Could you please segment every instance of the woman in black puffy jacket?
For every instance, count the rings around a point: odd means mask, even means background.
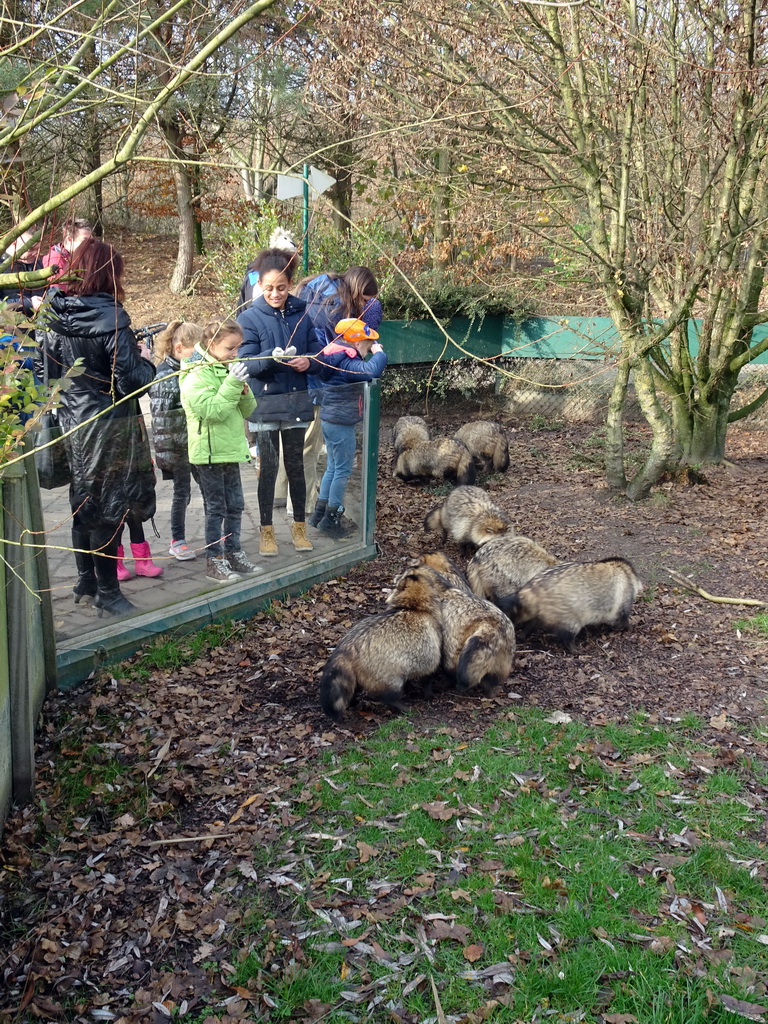
[[[130,514],[140,523],[149,520],[155,513],[155,480],[146,428],[142,419],[137,394],[151,383],[156,373],[146,346],[140,348],[130,327],[130,318],[122,305],[124,264],[121,254],[105,243],[93,237],[77,248],[70,263],[73,279],[67,282],[67,293],[53,288],[41,312],[45,329],[38,331],[38,372],[45,378],[60,378],[81,358],[83,370],[71,378],[69,389],[62,391],[58,416],[63,432],[77,428],[65,441],[71,471],[70,500],[73,516],[72,535],[79,580],[74,588],[76,604],[85,595],[92,596],[99,613],[125,614],[136,609],[121,593],[117,578],[117,551],[120,528]]]

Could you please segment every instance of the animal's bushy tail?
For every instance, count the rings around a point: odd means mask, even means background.
[[[324,713],[337,722],[342,720],[343,716],[351,701],[355,688],[355,681],[340,661],[332,655],[324,670],[320,681],[319,692],[321,707]]]
[[[474,485],[476,481],[477,473],[475,462],[468,449],[462,445],[464,449],[460,454],[456,469],[456,477],[458,485]]]
[[[425,518],[424,523],[424,531],[443,532],[442,527],[440,514],[442,506],[439,505],[432,508]]]
[[[492,464],[495,472],[506,472],[510,463],[508,444],[505,438],[500,436],[497,440],[492,457]]]

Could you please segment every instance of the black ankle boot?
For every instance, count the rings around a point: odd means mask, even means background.
[[[327,506],[327,501],[318,499],[313,512],[309,518],[308,516],[307,523],[311,526],[317,528],[322,520],[325,514]]]
[[[94,571],[81,571],[78,576],[78,580],[73,588],[74,600],[74,604],[79,604],[82,597],[94,597],[97,592],[97,581]]]
[[[99,586],[94,598],[94,605],[98,610],[98,614],[101,618],[104,611],[116,616],[129,614],[138,610],[120,591],[119,587],[115,582],[114,586],[103,587]]]
[[[351,535],[355,532],[354,528],[347,527],[342,521],[344,509],[342,506],[335,508],[328,507],[323,518],[318,525],[318,530],[326,535],[336,539],[344,538]]]

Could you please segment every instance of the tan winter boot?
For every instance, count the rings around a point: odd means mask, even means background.
[[[260,538],[259,553],[263,556],[276,556],[278,553],[278,548],[274,532],[274,526],[260,526]]]
[[[294,547],[298,551],[308,551],[313,550],[313,545],[307,538],[305,522],[293,522],[291,525],[291,530]]]

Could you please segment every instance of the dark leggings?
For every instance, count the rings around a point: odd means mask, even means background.
[[[306,428],[292,428],[281,430],[260,431],[255,435],[258,439],[260,463],[258,490],[258,498],[260,514],[260,522],[262,526],[272,525],[275,488],[279,467],[280,439],[282,439],[284,462],[293,509],[294,522],[305,522],[306,489],[303,460],[304,439]]]
[[[127,524],[129,530],[130,540],[131,544],[139,544],[144,543],[146,539],[142,523],[136,519],[133,514],[128,513],[125,519],[125,524],[120,526],[118,534],[118,544],[122,544],[122,537],[124,525]]]

